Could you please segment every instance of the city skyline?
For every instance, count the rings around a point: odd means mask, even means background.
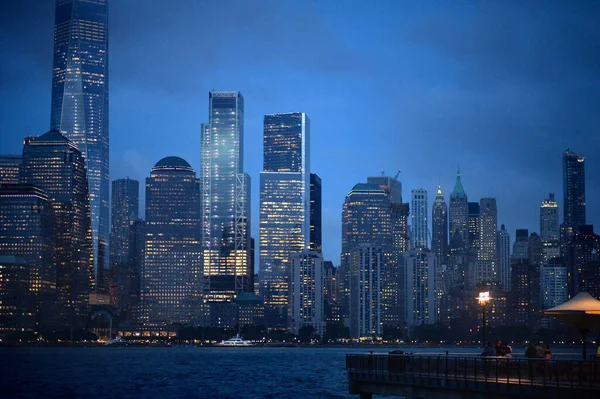
[[[438,182],[446,193],[451,193],[457,162],[461,165],[462,181],[470,201],[493,196],[498,202],[498,224],[505,224],[512,237],[517,227],[539,232],[538,204],[551,192],[556,192],[561,223],[563,218],[561,153],[568,147],[586,157],[588,199],[600,195],[593,171],[599,169],[598,138],[592,135],[599,118],[590,109],[598,105],[598,94],[585,89],[598,79],[588,71],[594,60],[586,57],[590,31],[585,23],[568,38],[552,37],[542,42],[545,53],[554,54],[553,49],[572,55],[560,63],[562,70],[578,73],[573,92],[567,92],[565,79],[549,83],[560,75],[557,69],[548,69],[534,78],[536,50],[522,62],[522,70],[510,70],[516,77],[505,76],[490,53],[476,60],[475,81],[449,78],[476,51],[482,50],[497,37],[490,33],[467,49],[444,48],[443,32],[460,39],[468,33],[447,22],[429,35],[415,22],[402,32],[397,48],[407,52],[407,37],[414,39],[424,60],[422,77],[412,69],[420,65],[391,62],[416,79],[417,87],[405,91],[401,80],[383,85],[376,80],[377,71],[384,79],[391,79],[391,70],[379,70],[369,63],[356,66],[367,70],[367,83],[357,83],[353,94],[345,88],[358,71],[340,65],[325,53],[322,66],[302,59],[299,68],[286,64],[299,58],[289,53],[283,63],[292,71],[290,79],[273,79],[273,70],[264,65],[250,53],[257,50],[256,45],[242,55],[251,62],[233,72],[259,71],[251,82],[228,70],[208,73],[199,78],[187,74],[164,81],[154,78],[170,64],[161,56],[166,65],[146,71],[138,78],[130,76],[126,70],[144,69],[139,60],[125,53],[132,40],[139,40],[139,33],[124,41],[112,40],[111,52],[111,181],[127,176],[142,181],[157,158],[173,155],[188,159],[193,168],[200,171],[200,123],[205,120],[206,93],[212,89],[241,91],[246,96],[246,147],[244,171],[253,178],[252,219],[258,220],[258,178],[262,163],[262,118],[267,113],[305,111],[313,121],[312,170],[323,179],[323,257],[339,264],[341,212],[344,195],[356,184],[384,169],[389,176],[399,169],[406,199],[412,188],[424,187],[430,191],[428,201],[432,205]],[[6,126],[0,142],[3,153],[19,153],[23,137],[44,134],[49,116],[51,86],[53,1],[9,6],[1,21],[11,35],[20,36],[12,44],[2,42],[1,52],[14,51],[14,62],[0,67],[8,83],[0,91],[5,105],[0,115]],[[151,4],[139,15],[133,15],[131,6],[114,3],[110,9],[111,37],[126,37],[130,30],[159,11]],[[497,6],[488,4],[476,11],[467,6],[466,20],[480,16],[497,29],[502,19],[524,12],[513,22],[526,27],[531,11],[512,4],[499,17],[492,17]],[[340,59],[369,51],[343,23],[325,36],[325,43],[345,43],[351,48]],[[365,108],[365,100],[372,100],[391,91],[400,96],[380,110]],[[388,38],[385,31],[374,31],[374,24],[387,20],[382,10],[375,10],[373,21],[357,30]],[[584,19],[586,12],[549,5],[548,17],[555,23],[561,11]],[[590,200],[587,205],[587,223],[599,225],[599,204]],[[406,18],[420,16],[420,22],[435,20],[435,13],[408,7]],[[340,115],[374,112],[373,124],[359,117],[350,125]],[[234,50],[216,53],[222,56],[201,71],[216,70],[227,61]],[[158,46],[156,54],[168,54],[168,47],[152,33],[147,43]],[[539,43],[543,38],[538,24],[526,32],[530,40]],[[450,70],[438,75],[433,58],[448,61]],[[304,33],[279,26],[288,40]],[[174,35],[183,33],[168,17],[164,29],[171,29]],[[563,113],[560,97],[586,100],[572,101]],[[518,98],[544,102],[533,109]],[[181,88],[178,78],[190,78],[191,88]],[[29,29],[40,33],[41,40],[21,33]],[[444,105],[445,100],[457,98],[458,109]],[[548,78],[543,92],[535,88],[541,78]],[[392,111],[401,113],[393,120],[379,113]],[[207,15],[218,16],[222,12],[209,5]],[[313,5],[332,15],[336,7]],[[503,88],[487,79],[501,75]],[[483,99],[490,99],[477,106],[478,116],[468,111]],[[35,8],[28,16],[14,7]],[[426,120],[432,109],[438,115],[434,122]],[[297,78],[300,74],[308,89],[298,87]],[[271,18],[283,9],[270,10],[264,18]],[[356,22],[359,10],[351,12],[348,20]],[[309,21],[318,25],[323,22],[309,13]],[[253,224],[252,237],[258,238],[258,223]],[[306,37],[301,46],[315,42],[316,38]],[[420,132],[421,141],[410,139],[414,132]],[[166,87],[175,88],[174,93],[164,97]],[[414,150],[402,150],[405,139]],[[190,16],[201,10],[191,4]],[[201,63],[207,58],[192,59],[189,64]],[[401,91],[414,92],[413,97],[397,94]],[[260,5],[251,13],[266,11]],[[146,91],[149,99],[137,101]],[[321,83],[333,75],[329,86]],[[248,20],[235,21],[248,27]],[[413,107],[426,107],[415,114]],[[391,57],[378,55],[380,62]],[[201,52],[204,42],[195,46]],[[519,86],[518,94],[510,90]],[[352,41],[343,39],[349,33]],[[371,82],[374,89],[364,87]],[[162,144],[150,146],[144,142]],[[140,205],[144,207],[143,192]]]

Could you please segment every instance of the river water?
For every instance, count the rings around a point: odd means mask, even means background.
[[[110,347],[66,348],[0,348],[0,398],[189,398],[358,398],[349,394],[345,368],[345,353],[368,353],[370,348],[206,348]],[[475,349],[460,349],[452,348],[452,352],[473,353],[481,350]],[[442,349],[415,349],[414,352],[442,352]],[[390,348],[378,348],[373,351],[387,353]]]

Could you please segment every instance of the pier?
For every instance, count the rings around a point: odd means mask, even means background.
[[[387,395],[402,396],[408,399],[457,399],[461,398],[474,399],[539,398],[550,398],[595,399],[600,398],[600,360],[538,359],[442,355],[378,354],[347,354],[346,361],[350,393],[360,395],[360,399],[370,399],[375,395]]]

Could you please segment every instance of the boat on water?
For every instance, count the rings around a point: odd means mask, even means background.
[[[248,340],[244,340],[238,333],[236,336],[229,339],[216,344],[217,346],[230,347],[245,347],[254,346],[253,342]]]

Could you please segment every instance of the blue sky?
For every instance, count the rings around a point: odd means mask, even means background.
[[[384,170],[392,177],[400,169],[404,200],[409,201],[411,188],[428,188],[430,208],[439,182],[448,200],[459,163],[470,202],[483,197],[497,197],[499,224],[504,222],[513,236],[516,227],[539,231],[539,203],[554,191],[562,209],[562,151],[568,147],[586,156],[587,223],[600,224],[600,134],[600,4],[596,2],[494,2],[322,1],[290,2],[268,1],[110,1],[110,123],[111,179],[127,176],[144,181],[154,163],[166,155],[182,156],[198,171],[200,164],[200,125],[207,120],[209,90],[240,90],[245,98],[245,170],[253,178],[253,236],[258,237],[258,178],[262,165],[262,121],[264,113],[306,112],[311,119],[311,167],[323,180],[323,255],[338,265],[341,246],[341,206],[352,185]],[[53,0],[2,2],[0,13],[0,122],[0,153],[20,153],[24,136],[43,134],[49,127],[54,11]]]

